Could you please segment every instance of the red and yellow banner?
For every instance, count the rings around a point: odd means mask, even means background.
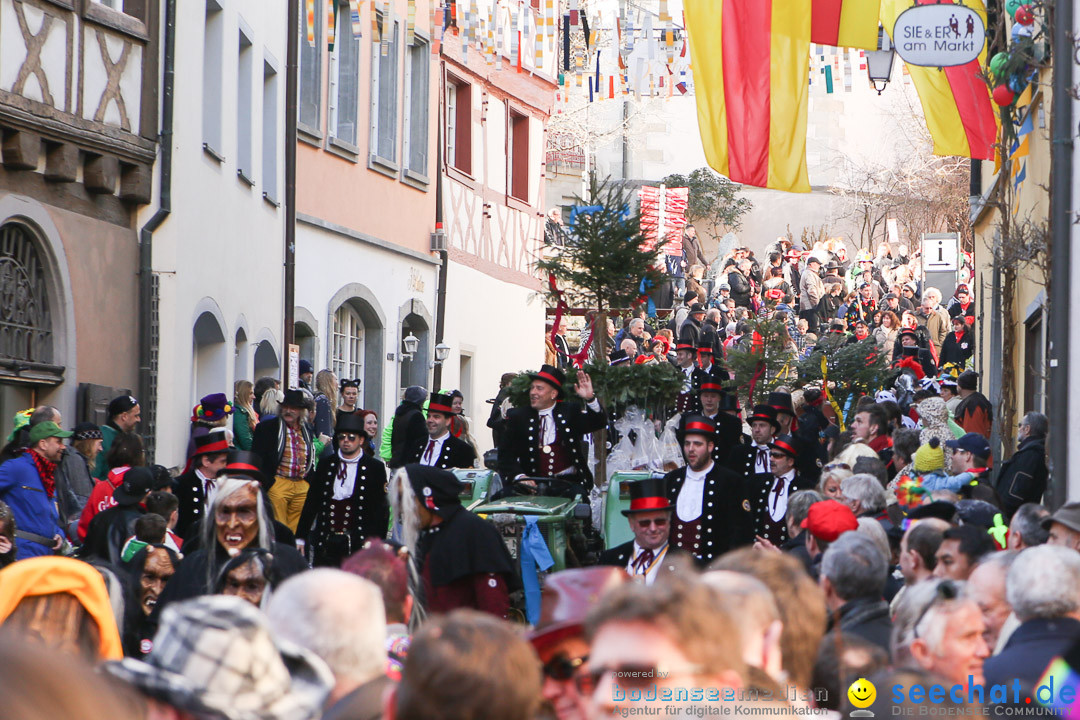
[[[848,47],[869,50],[878,50],[878,28],[881,0],[812,0],[811,42],[837,47]]]
[[[685,12],[697,92],[698,118],[703,144],[710,166],[733,181],[759,187],[801,192],[810,192],[805,155],[812,0],[686,0]]]
[[[933,153],[939,155],[954,155],[989,161],[994,158],[993,146],[996,141],[998,129],[997,118],[988,87],[979,75],[985,63],[985,48],[977,59],[965,65],[944,68],[907,66],[920,98],[927,126],[933,139]],[[912,6],[911,0],[882,0],[881,23],[891,32],[900,13]],[[986,8],[981,0],[968,0],[964,5],[973,9],[986,21]],[[937,4],[940,0],[916,0],[916,5]]]

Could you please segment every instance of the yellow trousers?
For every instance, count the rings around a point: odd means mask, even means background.
[[[275,519],[288,527],[295,534],[309,489],[309,482],[276,476],[274,483],[268,492],[268,496],[272,506]]]

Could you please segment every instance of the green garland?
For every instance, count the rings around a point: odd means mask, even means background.
[[[798,364],[800,386],[814,383],[819,384],[822,378],[821,361],[823,354],[827,359],[827,364],[831,395],[848,416],[845,420],[849,423],[853,417],[856,402],[862,395],[873,395],[891,381],[895,374],[888,364],[886,356],[879,351],[873,337],[859,342],[834,346],[827,351],[817,350]]]

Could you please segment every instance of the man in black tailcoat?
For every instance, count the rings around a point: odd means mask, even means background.
[[[385,536],[389,521],[389,506],[387,496],[387,470],[382,462],[364,451],[363,447],[368,437],[361,417],[353,413],[339,413],[335,429],[337,452],[322,458],[309,478],[310,486],[296,532],[298,548],[311,542],[315,566],[339,567],[343,560],[362,548],[366,539],[372,537],[381,538]]]
[[[177,530],[183,539],[187,540],[197,534],[199,523],[205,514],[211,496],[217,483],[217,474],[226,466],[229,449],[228,440],[223,432],[212,432],[195,438],[195,451],[191,458],[190,469],[176,478],[177,487],[176,494],[179,502]]]
[[[588,455],[584,445],[584,435],[605,428],[606,416],[594,394],[591,378],[584,370],[578,370],[575,391],[585,405],[564,400],[565,373],[550,365],[543,365],[540,371],[531,375],[532,381],[529,393],[529,407],[512,409],[508,414],[506,429],[498,454],[499,472],[505,485],[520,477],[557,477],[578,485],[586,495],[591,488],[593,478],[588,466]]]
[[[428,436],[422,440],[415,443],[406,455],[406,463],[416,463],[442,469],[473,468],[476,458],[476,451],[469,443],[453,435],[450,429],[451,422],[456,414],[452,406],[453,398],[449,395],[436,393],[431,395],[426,422]]]
[[[650,477],[642,480],[631,482],[626,485],[631,497],[630,508],[620,511],[628,518],[634,539],[623,544],[604,551],[599,558],[599,564],[621,567],[636,580],[652,585],[665,568],[665,561],[680,553],[670,548],[669,539],[673,507],[667,496],[666,477]]]
[[[732,549],[752,543],[753,539],[749,505],[742,492],[743,486],[736,474],[714,462],[712,455],[716,439],[716,426],[714,422],[700,415],[688,415],[677,433],[688,465],[667,474],[665,480],[669,499],[674,506],[670,539],[673,548],[690,553],[699,565],[706,565],[713,559]]]
[[[770,445],[770,472],[753,475],[745,479],[744,494],[749,500],[754,527],[754,535],[770,542],[779,547],[788,540],[786,517],[788,502],[791,494],[799,490],[811,489],[815,486],[796,471],[797,459],[802,451],[801,442],[792,436],[787,434],[778,436]]]

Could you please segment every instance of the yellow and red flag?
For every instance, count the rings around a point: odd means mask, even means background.
[[[921,102],[927,126],[931,134],[934,155],[954,155],[983,160],[993,160],[998,128],[997,117],[987,85],[979,76],[986,61],[985,46],[978,58],[964,65],[942,68],[907,65]],[[881,21],[890,34],[899,14],[913,5],[910,0],[882,0]],[[964,5],[973,9],[986,21],[986,9],[982,0],[968,0]],[[940,0],[915,0],[918,5],[937,4]],[[958,4],[950,0],[941,0],[947,4]]]
[[[703,146],[710,166],[731,180],[748,185],[800,192],[810,192],[805,155],[812,0],[686,0],[685,13],[696,86],[698,117]]]
[[[878,31],[881,0],[813,0],[812,6],[811,35],[812,42],[836,47],[848,47],[874,51],[878,46]]]

